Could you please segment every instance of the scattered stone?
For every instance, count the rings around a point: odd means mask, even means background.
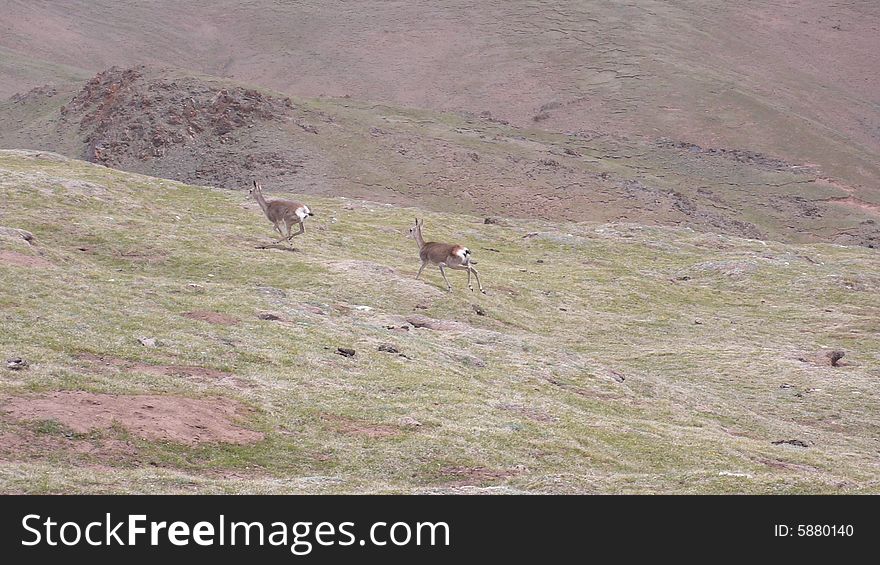
[[[845,356],[845,352],[837,350],[835,351],[831,351],[827,353],[827,357],[831,360],[831,366],[838,367],[838,362]]]
[[[325,313],[324,310],[319,307],[311,305],[306,304],[302,306],[303,310],[304,310],[311,313],[319,315],[326,315],[326,311]]]
[[[475,304],[471,304],[472,308],[477,315],[482,316],[486,316],[486,312],[484,308],[482,306]]]
[[[142,337],[137,339],[137,340],[142,346],[147,347],[154,348],[159,346],[159,341],[155,338],[146,337]]]
[[[720,476],[732,477],[741,478],[752,478],[752,475],[747,473],[737,472],[725,471],[721,471],[717,474]]]
[[[34,237],[32,233],[22,229],[0,226],[0,235],[7,236],[15,238],[20,238],[29,243],[33,241]]]
[[[313,125],[307,124],[298,123],[297,125],[305,131],[310,133],[317,134],[319,133],[317,128]]]
[[[410,416],[406,416],[399,419],[399,426],[404,427],[413,428],[422,426],[422,423]]]
[[[809,447],[805,441],[798,439],[790,439],[786,440],[779,440],[770,442],[774,445],[789,445],[797,447],[805,448]]]
[[[621,383],[625,382],[625,376],[619,372],[615,370],[609,370],[609,373],[614,380],[619,383]]]
[[[493,224],[495,225],[500,224],[500,219],[495,217],[486,217],[484,220],[484,224]]]
[[[336,353],[345,357],[352,357],[356,355],[356,351],[354,349],[348,348],[344,348],[340,347],[339,349],[338,347]]]
[[[29,365],[28,361],[20,357],[15,357],[6,360],[7,368],[11,370],[21,370],[26,369]]]
[[[536,263],[541,264],[545,263],[544,262],[544,260],[540,259],[536,260]]]
[[[262,320],[273,321],[281,321],[284,319],[283,318],[275,314],[271,313],[260,313],[259,315],[258,313],[258,318]]]
[[[497,249],[493,248],[485,248],[486,251],[497,253],[499,253],[501,252]]]
[[[458,322],[452,321],[434,319],[429,317],[415,314],[406,317],[407,322],[416,328],[425,328],[440,331],[447,331],[465,329],[466,326]]]
[[[524,239],[534,237],[540,234],[537,232],[530,232],[521,237]]]
[[[700,319],[698,318],[694,320],[694,324],[697,325],[702,325],[703,323],[704,322]]]
[[[779,388],[782,389],[787,389],[794,388],[794,385],[787,383],[782,383]]]
[[[394,354],[400,353],[399,349],[395,346],[391,344],[380,344],[377,351],[391,353],[396,353]]]

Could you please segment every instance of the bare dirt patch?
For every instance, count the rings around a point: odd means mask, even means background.
[[[128,396],[90,393],[79,391],[65,391],[48,394],[13,397],[4,402],[3,410],[11,417],[18,420],[55,420],[78,433],[109,429],[115,425],[120,425],[138,437],[153,441],[171,441],[192,445],[207,443],[222,443],[245,444],[259,442],[265,437],[263,433],[243,428],[235,422],[250,411],[236,402],[224,399],[200,399],[152,395],[134,395]]]
[[[208,322],[212,324],[230,326],[240,324],[240,319],[222,313],[210,311],[192,311],[183,313],[182,316],[190,319]]]
[[[0,265],[9,265],[27,268],[49,268],[53,266],[52,263],[42,258],[18,253],[14,251],[0,250]]]

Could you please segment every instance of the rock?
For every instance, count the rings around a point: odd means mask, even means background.
[[[440,331],[447,331],[465,329],[463,324],[453,321],[439,320],[416,314],[413,314],[406,317],[406,321],[414,327],[417,328],[425,328]]]
[[[774,445],[789,445],[797,447],[805,448],[809,447],[805,441],[798,439],[790,439],[786,440],[779,440],[771,442]]]
[[[11,370],[21,370],[26,369],[29,365],[28,361],[20,357],[16,357],[7,359],[6,364],[7,368]]]
[[[378,346],[378,351],[382,352],[393,353],[400,353],[399,349],[395,346],[391,344],[382,344]]]
[[[411,428],[423,426],[421,425],[423,424],[414,418],[409,416],[406,416],[399,419],[399,426]]]
[[[137,340],[142,346],[147,347],[154,348],[159,346],[159,342],[156,338],[142,337]]]
[[[495,217],[486,217],[484,220],[484,224],[491,225],[497,225],[501,223],[499,218]]]
[[[29,243],[33,241],[34,237],[32,233],[22,229],[0,226],[0,235],[7,236],[15,238],[20,238]]]
[[[486,312],[484,308],[483,308],[479,305],[475,304],[471,304],[472,308],[477,315],[482,316],[486,316]]]
[[[258,318],[262,320],[273,321],[282,321],[282,317],[272,313],[260,313],[259,315],[258,313]]]
[[[696,325],[702,325],[703,323],[704,322],[700,319],[699,318],[695,319],[693,323]]]
[[[345,357],[352,357],[356,355],[356,351],[350,348],[346,348],[338,347],[336,353]]]
[[[613,370],[609,370],[609,373],[612,379],[614,379],[616,382],[621,383],[625,382],[625,376],[621,373],[617,371]]]
[[[827,357],[831,360],[831,366],[838,367],[838,362],[845,356],[845,352],[837,350],[838,351],[831,351],[827,353]]]

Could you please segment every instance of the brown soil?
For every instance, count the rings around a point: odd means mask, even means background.
[[[194,320],[204,321],[213,324],[230,326],[240,324],[240,319],[221,313],[209,311],[192,311],[181,314],[185,317]]]
[[[27,268],[48,268],[53,266],[52,263],[42,258],[18,253],[14,251],[0,250],[0,265],[10,265]]]
[[[240,427],[236,422],[250,411],[234,401],[223,399],[196,399],[171,396],[141,395],[127,396],[89,393],[80,391],[67,391],[47,394],[5,398],[2,409],[11,417],[18,420],[54,420],[79,433],[109,429],[115,425],[120,425],[138,437],[153,441],[171,441],[194,445],[205,443],[225,443],[246,444],[261,441],[265,434]]]

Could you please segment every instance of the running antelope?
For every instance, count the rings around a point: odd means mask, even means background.
[[[253,181],[253,186],[248,193],[254,197],[267,217],[273,224],[275,228],[282,237],[272,244],[276,244],[286,240],[290,242],[293,237],[304,233],[304,220],[308,217],[314,215],[307,205],[287,200],[266,200],[262,193],[262,187],[257,181]],[[291,229],[294,224],[299,224],[299,232],[291,234]]]
[[[422,262],[421,266],[416,277],[418,280],[426,265],[431,264],[438,265],[442,276],[447,285],[447,290],[451,292],[452,288],[445,274],[445,268],[468,271],[468,288],[473,292],[473,287],[471,283],[471,273],[476,278],[480,291],[485,294],[477,270],[473,267],[477,263],[471,259],[470,251],[465,247],[460,245],[434,242],[425,242],[421,232],[423,221],[416,218],[416,223],[409,231],[409,236],[416,240],[419,247],[419,255]]]

